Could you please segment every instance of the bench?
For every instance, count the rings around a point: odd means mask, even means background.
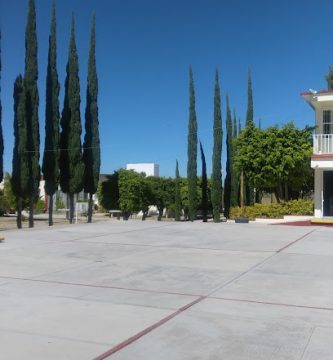
[[[111,218],[112,215],[117,217],[118,221],[119,220],[121,215],[122,215],[122,211],[120,210],[109,210],[109,217]]]

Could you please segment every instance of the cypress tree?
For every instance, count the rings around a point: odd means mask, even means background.
[[[239,116],[238,121],[238,134],[239,136],[242,130],[241,124],[241,120]]]
[[[222,184],[221,167],[222,145],[222,138],[223,134],[222,129],[221,101],[220,94],[219,81],[218,72],[216,69],[215,77],[214,100],[214,114],[213,135],[213,139],[214,143],[213,147],[212,168],[212,180],[211,196],[213,211],[213,216],[214,222],[220,222],[220,213],[222,197]]]
[[[207,222],[208,202],[208,194],[207,179],[206,162],[204,152],[201,141],[200,143],[200,149],[202,164],[202,182],[201,186],[202,194],[202,202],[201,206],[202,208],[203,222]]]
[[[18,76],[14,84],[14,135],[15,141],[13,151],[12,176],[11,180],[12,190],[16,198],[17,206],[17,227],[22,229],[22,200],[28,196],[29,192],[29,163],[28,159],[30,155],[27,152],[27,130],[26,107],[26,92],[24,88],[24,83],[22,76]]]
[[[253,103],[252,86],[251,71],[249,67],[248,74],[248,100],[247,105],[246,122],[245,126],[250,129],[254,128],[254,118]],[[244,179],[245,183],[245,204],[248,205],[252,205],[253,203],[254,198],[253,193],[253,189],[248,182],[246,178]]]
[[[53,197],[58,188],[59,174],[59,94],[60,86],[59,86],[56,62],[56,17],[55,4],[53,1],[52,10],[52,15],[49,42],[48,61],[46,83],[46,99],[45,122],[45,143],[42,169],[45,182],[45,191],[48,196],[49,225],[53,226]]]
[[[180,221],[181,211],[181,202],[180,187],[180,183],[179,168],[178,161],[176,161],[175,180],[175,221]]]
[[[197,202],[196,196],[197,176],[197,123],[195,105],[195,96],[193,76],[192,68],[190,66],[189,73],[189,112],[188,135],[188,161],[187,166],[188,188],[189,212],[189,217],[192,222],[196,218]]]
[[[232,156],[231,177],[231,196],[230,203],[231,207],[238,206],[239,202],[239,174],[234,165],[234,157],[235,159],[237,149],[235,147],[234,143],[234,139],[238,137],[237,128],[237,122],[235,109],[234,108],[233,119],[233,131],[232,138],[233,136],[232,143]]]
[[[237,125],[236,112],[234,108],[233,110],[233,132],[232,137],[234,138],[232,139],[237,138],[238,134]]]
[[[100,165],[100,145],[99,132],[98,109],[97,99],[98,93],[98,83],[96,67],[95,52],[95,15],[93,15],[92,22],[88,68],[87,90],[86,97],[85,126],[85,131],[83,159],[85,167],[84,176],[84,188],[85,192],[90,194],[89,195],[88,222],[90,223],[92,219],[93,198],[93,194],[95,194],[97,189],[99,179]]]
[[[1,96],[0,99],[0,183],[3,179],[3,159],[4,145],[3,140],[2,121],[2,111]],[[1,57],[1,30],[0,33],[0,83],[1,81],[1,72],[2,68]],[[1,94],[1,82],[0,84],[0,96]]]
[[[249,67],[248,74],[248,100],[247,104],[246,123],[246,127],[254,127],[254,120],[253,101],[252,86],[251,71]]]
[[[68,63],[66,69],[65,91],[64,104],[61,119],[61,126],[62,130],[60,136],[60,159],[59,163],[60,169],[60,183],[62,191],[69,195],[69,208],[70,212],[69,217],[69,222],[73,224],[74,212],[74,194],[80,192],[83,187],[83,181],[84,167],[82,159],[81,133],[82,131],[80,113],[80,93],[79,68],[77,50],[75,42],[74,25],[74,17],[72,14]]]
[[[224,214],[226,218],[229,218],[230,213],[231,199],[231,195],[232,173],[232,118],[229,103],[229,98],[227,94],[226,99],[226,126],[227,130],[226,145],[227,150],[226,171],[226,175],[224,185],[224,207],[225,209]]]
[[[36,19],[35,3],[34,0],[29,0],[29,6],[25,37],[25,51],[26,49],[25,61],[24,88],[26,92],[26,110],[27,132],[27,151],[29,154],[28,160],[29,172],[29,227],[34,227],[34,202],[38,199],[39,191],[40,174],[39,157],[39,148],[40,142],[38,113],[39,99],[37,83],[38,77],[37,48]]]

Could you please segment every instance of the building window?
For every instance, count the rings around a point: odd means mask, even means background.
[[[324,110],[323,113],[323,133],[326,134],[332,134],[333,132],[332,115],[332,111],[330,110]]]

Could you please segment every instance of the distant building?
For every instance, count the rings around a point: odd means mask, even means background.
[[[136,172],[140,173],[142,172],[146,174],[146,176],[154,176],[159,177],[159,165],[154,163],[137,163],[133,164],[127,164],[126,166],[126,170],[133,170]]]

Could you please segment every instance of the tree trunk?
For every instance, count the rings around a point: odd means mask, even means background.
[[[29,228],[33,228],[34,226],[34,200],[33,196],[30,196],[29,201]]]
[[[163,208],[158,208],[158,216],[157,220],[160,221],[161,221],[163,214]]]
[[[242,214],[243,213],[244,203],[244,175],[242,170],[240,177],[240,206],[242,210]]]
[[[288,201],[289,199],[289,193],[288,184],[289,183],[285,182],[285,201]]]
[[[91,193],[89,193],[88,208],[88,213],[87,222],[90,223],[92,222],[92,218],[93,206],[93,194]]]
[[[70,193],[69,196],[69,204],[70,202],[69,211],[69,223],[72,224],[73,224],[74,214],[74,193]]]
[[[49,195],[48,198],[49,198],[48,209],[48,213],[49,217],[48,215],[49,226],[52,226],[53,224],[53,195]]]
[[[20,229],[22,228],[22,199],[23,198],[19,197],[17,199],[17,228]]]

